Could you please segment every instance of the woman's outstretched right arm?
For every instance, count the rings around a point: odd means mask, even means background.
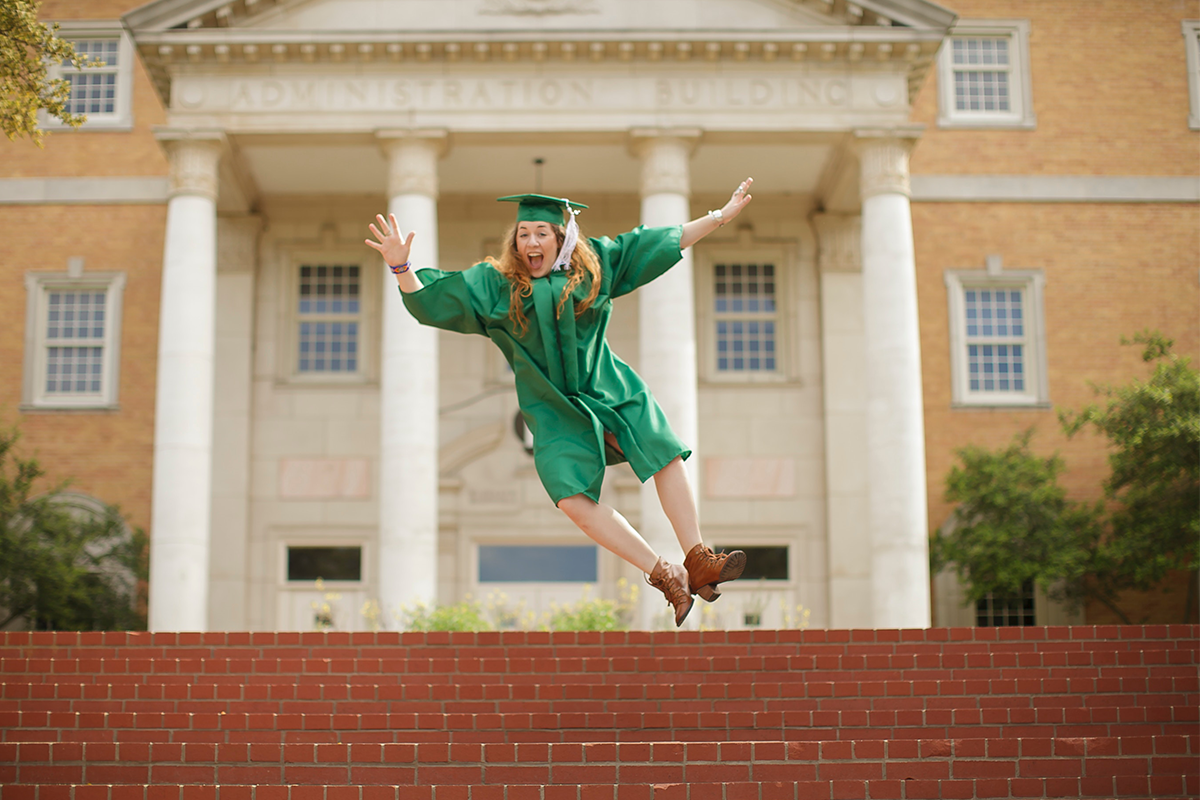
[[[366,239],[365,244],[378,251],[395,274],[400,290],[405,293],[414,292],[422,288],[422,283],[416,276],[414,269],[409,260],[410,251],[415,232],[410,232],[406,238],[401,237],[398,224],[394,214],[389,214],[386,221],[382,215],[377,215],[378,227],[373,222],[368,227],[377,240]],[[398,267],[403,271],[397,272]]]

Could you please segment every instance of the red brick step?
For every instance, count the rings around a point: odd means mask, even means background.
[[[248,783],[386,785],[486,784],[685,783],[804,781],[983,781],[991,779],[1060,779],[1059,790],[1096,791],[1120,778],[1148,776],[1155,793],[1175,797],[1200,788],[1200,736],[1105,738],[917,740],[910,741],[730,742],[629,744],[413,745],[301,745],[25,744],[0,746],[0,773],[0,782],[26,784],[235,784]]]

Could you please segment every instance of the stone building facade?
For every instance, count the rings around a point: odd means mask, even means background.
[[[941,494],[955,448],[970,441],[996,447],[1032,425],[1038,451],[1062,451],[1073,495],[1095,496],[1106,468],[1102,442],[1060,438],[1053,409],[1087,403],[1090,385],[1142,374],[1120,335],[1157,327],[1190,357],[1199,354],[1196,230],[1200,230],[1198,23],[1173,4],[961,0],[950,10],[922,0],[438,0],[155,0],[44,0],[43,13],[108,65],[72,78],[86,126],[52,133],[43,151],[23,142],[0,145],[1,405],[54,476],[73,476],[75,491],[118,504],[152,536],[152,629],[310,629],[324,576],[339,628],[371,625],[362,610],[503,594],[536,613],[579,597],[585,584],[612,598],[632,569],[592,547],[546,499],[525,447],[509,371],[490,342],[417,327],[363,237],[374,214],[390,209],[417,237],[416,264],[461,269],[494,252],[512,213],[494,197],[536,189],[586,202],[585,233],[612,236],[641,224],[678,224],[721,205],[742,177],[753,175],[755,202],[741,218],[698,244],[670,274],[616,304],[611,343],[646,379],[695,456],[689,461],[707,542],[752,549],[759,579],[736,584],[696,622],[724,626],[807,624],[832,627],[906,627],[975,622],[949,577],[929,578],[926,536],[950,516]],[[604,494],[664,555],[681,558],[652,490],[620,466],[609,471]],[[1069,621],[1067,612],[1036,597],[1035,622]],[[636,623],[658,626],[662,612],[644,592]]]

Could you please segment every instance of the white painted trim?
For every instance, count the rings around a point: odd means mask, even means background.
[[[25,277],[27,296],[24,365],[22,385],[22,408],[42,410],[102,410],[114,408],[118,405],[121,328],[125,274],[118,272],[85,272],[76,277],[67,273],[29,272]],[[104,289],[105,293],[105,331],[101,390],[99,394],[77,397],[59,396],[47,397],[44,391],[46,368],[43,332],[46,310],[45,292],[51,287],[66,290]]]
[[[374,261],[346,245],[339,243],[328,246],[281,246],[283,257],[278,262],[283,272],[281,284],[283,294],[280,298],[283,310],[279,316],[277,340],[282,346],[278,348],[277,379],[282,383],[298,386],[356,386],[378,380],[377,358],[374,348],[378,320],[375,273],[371,266]],[[299,294],[299,270],[302,265],[323,263],[359,267],[359,298],[360,302],[357,368],[354,372],[301,373],[298,368],[299,324],[297,301]]]
[[[166,204],[170,180],[166,177],[72,177],[68,178],[0,178],[0,205],[11,204]]]
[[[798,380],[800,372],[796,339],[796,324],[794,319],[798,305],[796,272],[799,268],[798,260],[791,248],[774,244],[758,244],[751,242],[720,241],[698,247],[695,253],[696,315],[698,378],[702,384],[727,386],[733,384],[777,384]],[[776,367],[775,371],[718,371],[716,364],[716,344],[713,273],[716,261],[744,264],[748,262],[773,263],[775,267],[776,303],[775,325]]]
[[[1036,117],[1033,106],[1029,48],[1030,24],[1028,20],[991,19],[958,20],[939,51],[937,61],[939,112],[937,123],[939,128],[1009,128],[1032,129],[1036,127]],[[971,36],[1008,37],[1010,44],[1010,111],[991,113],[957,111],[954,106],[954,86],[951,42],[954,38]]]
[[[1108,176],[1061,175],[1053,176],[1014,175],[912,175],[911,180],[912,202],[1180,202],[1191,203],[1200,202],[1200,177]]]
[[[1181,29],[1185,42],[1189,100],[1189,128],[1193,130],[1200,130],[1200,20],[1182,20]]]
[[[1045,278],[1042,270],[999,270],[994,273],[984,270],[948,270],[943,273],[948,299],[952,402],[955,407],[981,407],[998,408],[1021,407],[1043,407],[1049,404],[1048,378],[1043,298]],[[1010,392],[972,393],[968,390],[964,295],[964,284],[998,288],[1019,288],[1025,291],[1026,304],[1024,323],[1028,331],[1024,344],[1027,356],[1025,378],[1028,387],[1024,393]]]
[[[116,110],[113,114],[88,115],[88,120],[77,131],[127,131],[133,128],[132,103],[133,77],[133,64],[137,57],[132,38],[119,20],[58,20],[59,36],[66,39],[115,38],[119,39],[116,93]],[[42,128],[63,132],[75,130],[43,112],[40,116]],[[51,64],[49,76],[56,79],[62,77],[64,67],[58,64]]]

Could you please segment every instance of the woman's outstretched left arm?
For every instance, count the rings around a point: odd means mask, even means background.
[[[691,246],[704,237],[735,218],[752,199],[749,191],[754,179],[747,177],[733,193],[729,201],[718,211],[712,211],[704,216],[683,225],[680,241],[680,250]]]

